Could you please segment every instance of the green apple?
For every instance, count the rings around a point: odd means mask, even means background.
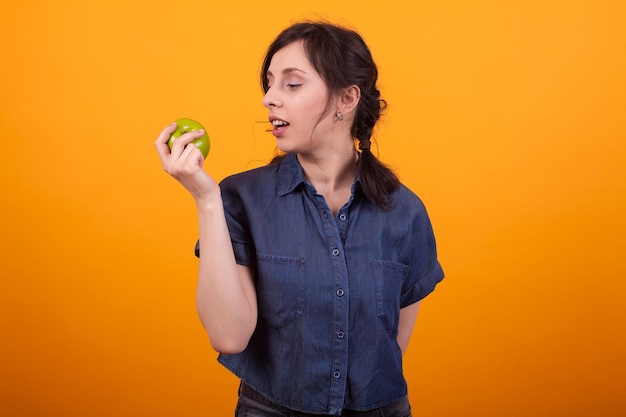
[[[175,121],[177,125],[176,129],[171,135],[168,141],[168,145],[171,150],[174,140],[185,133],[192,131],[204,129],[205,133],[201,137],[191,142],[200,150],[204,158],[206,158],[209,152],[210,148],[210,140],[203,126],[198,122],[194,120],[187,118],[180,118]]]

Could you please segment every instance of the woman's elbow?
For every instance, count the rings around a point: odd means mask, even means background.
[[[235,355],[244,351],[248,346],[249,339],[244,341],[245,340],[225,340],[223,339],[219,340],[215,340],[211,339],[211,347],[218,353],[222,353],[228,355]]]
[[[247,347],[251,338],[252,334],[244,334],[246,335],[241,334],[223,335],[219,337],[211,336],[209,333],[209,338],[212,348],[217,352],[223,354],[237,354],[243,352]]]

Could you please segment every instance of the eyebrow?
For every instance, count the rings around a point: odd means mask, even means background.
[[[294,67],[290,67],[286,68],[281,71],[283,75],[286,75],[295,72],[299,72],[305,74],[307,74],[307,72],[301,69]],[[273,73],[272,72],[268,70],[266,74],[266,76],[270,76],[271,74],[273,77]]]

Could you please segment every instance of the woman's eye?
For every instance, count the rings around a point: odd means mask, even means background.
[[[286,87],[293,89],[300,87],[303,84],[299,84],[289,83],[285,85],[288,86]]]

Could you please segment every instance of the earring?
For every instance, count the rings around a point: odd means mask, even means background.
[[[338,121],[342,121],[343,119],[344,118],[342,113],[341,112],[337,112],[336,116]]]

